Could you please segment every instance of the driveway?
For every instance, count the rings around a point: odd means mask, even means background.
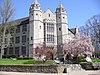
[[[69,73],[62,73],[57,74],[55,73],[56,74],[53,73],[48,74],[50,73],[26,73],[14,72],[0,72],[0,75],[100,75],[100,70],[94,71],[86,71],[82,70],[84,71],[73,71]]]

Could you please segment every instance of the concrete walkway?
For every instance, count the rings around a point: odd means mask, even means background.
[[[69,73],[62,73],[56,74],[52,73],[54,74],[50,73],[51,74],[47,73],[26,73],[14,72],[0,72],[0,75],[100,75],[100,70],[96,70],[98,71],[73,71]]]

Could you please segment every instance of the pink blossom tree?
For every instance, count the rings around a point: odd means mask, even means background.
[[[39,47],[35,48],[35,49],[36,54],[39,54],[41,58],[41,56],[47,56],[44,58],[49,59],[53,59],[53,51],[51,47],[47,47],[43,44]]]
[[[69,53],[75,56],[78,55],[85,55],[83,54],[88,55],[92,55],[93,51],[94,53],[94,48],[92,44],[91,39],[90,37],[85,35],[83,36],[75,35],[75,36],[72,40],[67,43],[64,44],[64,49],[63,47],[64,51],[65,52]]]

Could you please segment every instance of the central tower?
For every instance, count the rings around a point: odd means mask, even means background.
[[[30,28],[29,32],[30,30],[29,35],[29,48],[30,54],[29,52],[30,56],[33,56],[35,53],[35,49],[38,45],[39,46],[40,43],[43,43],[44,39],[43,40],[44,36],[44,30],[43,32],[44,29],[43,24],[42,11],[41,7],[38,1],[39,0],[34,0],[34,4],[33,2],[31,6],[30,5],[29,14],[29,30]]]
[[[57,54],[59,59],[61,55],[62,57],[63,53],[63,45],[66,41],[68,34],[68,27],[67,14],[66,10],[62,4],[61,4],[57,7],[56,12],[56,20],[57,34]]]

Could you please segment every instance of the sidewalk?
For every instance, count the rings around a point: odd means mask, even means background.
[[[58,74],[50,73],[51,74],[47,73],[26,73],[14,72],[0,72],[0,75],[100,75],[100,70],[96,70],[98,71],[73,71],[69,73],[62,73]]]

